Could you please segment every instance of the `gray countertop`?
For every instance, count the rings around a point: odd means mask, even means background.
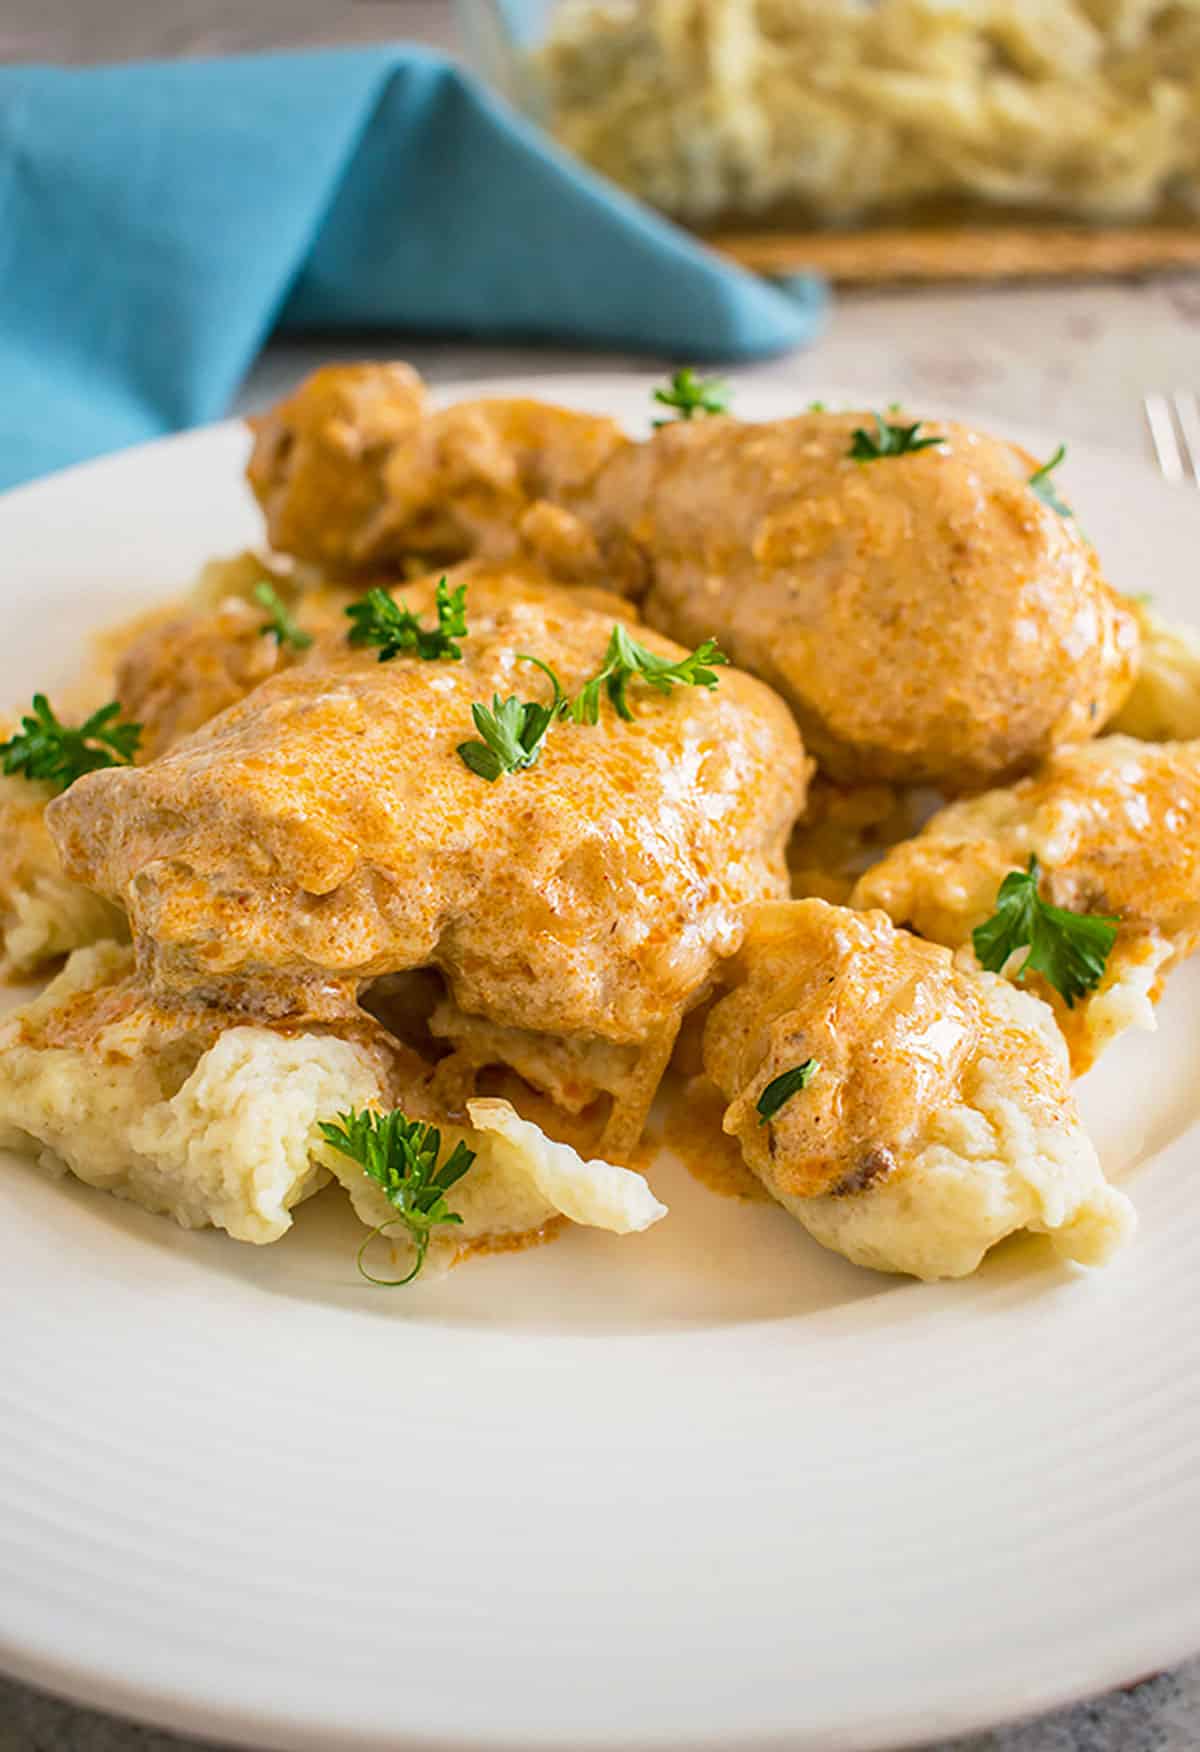
[[[913,408],[970,408],[1001,426],[1007,420],[1037,425],[1062,435],[1146,454],[1139,399],[1147,389],[1200,388],[1200,280],[1183,278],[1147,283],[985,290],[871,292],[840,298],[825,336],[812,351],[746,374],[793,382],[805,395],[841,390],[900,399]],[[0,18],[0,59],[89,60],[161,53],[214,52],[284,43],[404,37],[447,43],[452,35],[443,0],[293,0],[234,5],[227,0],[59,0],[7,0]],[[942,1744],[939,1752],[1195,1752],[1200,1746],[1200,1666],[1199,1662],[1028,1724]],[[199,1743],[118,1721],[0,1679],[0,1752],[199,1752]],[[403,352],[433,380],[448,383],[476,376],[654,366],[657,361],[574,355],[544,350],[420,344],[374,336],[359,352]],[[270,348],[245,384],[237,406],[261,405],[318,358],[356,349],[289,342]]]
[[[926,1748],[924,1752],[1195,1752],[1200,1743],[1200,1665],[1199,1661],[1171,1674],[1158,1676],[1093,1703],[1085,1703],[1029,1724],[1000,1729]],[[0,1680],[0,1752],[208,1752],[208,1744],[124,1723]]]

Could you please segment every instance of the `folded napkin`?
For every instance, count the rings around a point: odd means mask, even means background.
[[[803,343],[819,321],[820,289],[812,283],[782,293],[730,265],[578,165],[447,60],[404,46],[71,70],[41,67],[0,68],[0,487],[86,457],[220,415],[262,342],[276,325],[327,329],[376,327],[479,337],[532,337],[642,350],[679,359],[738,359],[767,355]]]

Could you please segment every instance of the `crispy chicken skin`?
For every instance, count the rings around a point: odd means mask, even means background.
[[[1123,1196],[1106,1185],[1071,1098],[1064,1047],[1047,1007],[997,976],[959,969],[948,951],[896,929],[882,913],[858,913],[815,899],[750,907],[744,944],[731,970],[734,988],[711,1011],[704,1037],[705,1070],[729,1103],[723,1129],[738,1139],[747,1165],[816,1239],[862,1265],[929,1278],[965,1276],[995,1242],[1022,1228],[1047,1233],[1062,1256],[1087,1264],[1103,1262],[1132,1229],[1132,1212]],[[769,1123],[762,1124],[755,1104],[772,1079],[812,1057],[819,1067],[809,1084],[786,1101]]]
[[[783,845],[803,800],[809,766],[787,709],[759,682],[728,668],[714,689],[679,687],[668,697],[634,684],[635,721],[626,724],[606,706],[598,726],[559,724],[534,768],[489,783],[467,769],[455,748],[472,734],[471,704],[496,694],[548,698],[549,684],[519,653],[549,661],[570,693],[600,667],[614,620],[529,574],[476,569],[468,579],[468,624],[462,662],[376,661],[377,652],[352,649],[340,629],[320,639],[304,664],[276,675],[148,768],[110,770],[81,778],[48,812],[68,872],[128,908],[143,971],[159,995],[209,994],[265,1015],[337,1015],[354,1002],[361,981],[425,964],[441,969],[458,1008],[506,1027],[641,1045],[663,1056],[681,1016],[740,940],[743,903],[786,892]],[[413,610],[432,620],[433,579],[404,589]],[[652,633],[645,639],[661,655],[680,653]]]
[[[865,908],[881,907],[898,923],[970,957],[971,932],[994,912],[999,885],[1009,870],[1025,868],[1032,852],[1044,871],[1040,890],[1047,900],[1074,911],[1116,916],[1121,922],[1101,986],[1069,1009],[1039,973],[1029,976],[1029,986],[1054,1007],[1077,1074],[1087,1069],[1108,1042],[1131,1025],[1154,1028],[1153,1009],[1169,967],[1200,945],[1200,742],[1149,744],[1118,735],[1056,753],[1037,773],[1013,786],[950,805],[934,816],[918,836],[896,847],[857,883],[851,904]]]
[[[256,438],[247,476],[265,514],[273,546],[336,575],[402,564],[418,555],[432,565],[475,557],[499,560],[531,550],[567,578],[600,579],[600,553],[587,526],[571,515],[570,506],[613,453],[631,444],[614,421],[523,398],[498,398],[462,403],[437,412],[428,409],[419,377],[401,364],[365,363],[322,368],[272,411],[251,422]]]
[[[1071,522],[1044,505],[1027,484],[1035,460],[1016,448],[960,426],[926,421],[921,432],[943,436],[944,446],[863,463],[849,458],[853,430],[874,425],[869,413],[814,414],[751,426],[726,417],[666,425],[656,432],[638,469],[619,461],[599,488],[598,517],[611,518],[623,493],[626,525],[646,557],[652,581],[642,609],[647,622],[689,645],[714,635],[734,661],[771,683],[789,703],[822,770],[839,783],[931,783],[956,792],[1024,772],[1059,744],[1095,735],[1129,691],[1137,664],[1137,628],[1131,611],[1104,583],[1094,552]]]

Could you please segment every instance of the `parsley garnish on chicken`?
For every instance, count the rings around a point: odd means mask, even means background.
[[[1051,477],[1053,472],[1063,461],[1066,455],[1066,444],[1060,443],[1052,456],[1029,476],[1027,483],[1041,501],[1064,518],[1071,518],[1073,514],[1070,507],[1059,497]]]
[[[291,615],[281,597],[269,581],[263,580],[254,586],[253,595],[255,601],[267,614],[269,618],[260,628],[262,635],[274,635],[280,648],[289,645],[298,651],[306,650],[314,644],[312,636],[301,628]]]
[[[851,459],[862,463],[914,453],[944,444],[945,440],[939,436],[918,436],[923,421],[919,420],[909,425],[891,423],[877,413],[873,415],[877,431],[873,435],[860,426],[854,429],[848,454]]]
[[[578,724],[598,724],[602,688],[619,715],[629,722],[634,718],[625,693],[631,679],[640,678],[659,693],[669,694],[677,684],[711,688],[718,683],[714,668],[729,661],[712,640],[704,641],[693,653],[676,661],[661,658],[634,640],[620,624],[614,625],[603,665],[571,701],[566,698],[554,670],[536,657],[521,655],[519,661],[534,663],[550,678],[555,696],[549,705],[493,695],[491,710],[479,703],[472,704],[472,717],[481,737],[458,744],[457,753],[472,771],[490,782],[535,765],[550,727],[559,719],[568,717]]]
[[[756,1105],[760,1125],[765,1125],[775,1117],[786,1102],[796,1093],[808,1087],[819,1069],[818,1060],[810,1058],[798,1065],[780,1074],[768,1083],[759,1095]]]
[[[1029,971],[1040,971],[1072,1009],[1076,1001],[1100,984],[1117,932],[1118,919],[1110,916],[1077,913],[1045,902],[1038,893],[1039,863],[1032,853],[1026,870],[1008,873],[998,890],[996,912],[971,933],[976,956],[983,969],[1000,973],[1014,952],[1027,947],[1029,951],[1016,977],[1021,981]]]
[[[440,1168],[437,1161],[442,1149],[441,1131],[434,1125],[408,1119],[399,1109],[386,1113],[352,1110],[338,1114],[338,1124],[322,1122],[319,1127],[326,1144],[359,1164],[365,1173],[378,1185],[397,1214],[374,1227],[358,1250],[358,1269],[369,1282],[394,1288],[415,1280],[424,1263],[434,1227],[461,1224],[462,1218],[448,1208],[445,1195],[471,1168],[477,1155],[460,1140]],[[411,1269],[399,1279],[381,1279],[367,1271],[362,1261],[365,1250],[376,1237],[399,1222],[407,1231],[416,1255]]]
[[[344,612],[354,622],[349,637],[350,644],[379,646],[379,662],[389,661],[402,654],[413,654],[424,660],[461,660],[462,652],[456,640],[467,635],[465,583],[450,591],[445,576],[436,585],[437,628],[423,629],[418,619],[403,603],[397,603],[383,588],[373,587],[365,596],[347,607]]]
[[[629,682],[638,677],[659,693],[669,694],[677,684],[713,688],[719,680],[713,669],[728,664],[728,659],[713,640],[706,640],[689,655],[675,661],[660,657],[636,641],[622,625],[616,624],[613,629],[602,667],[584,686],[570,706],[570,714],[576,723],[597,724],[599,716],[600,696],[602,687],[617,713],[625,720],[633,720],[626,695]]]
[[[34,695],[31,713],[22,717],[20,730],[0,746],[3,773],[51,783],[64,792],[82,775],[104,768],[132,763],[140,742],[141,725],[120,722],[121,706],[113,701],[98,709],[77,728],[61,724],[44,694]]]
[[[673,374],[667,387],[655,389],[652,398],[659,404],[674,410],[673,415],[652,422],[656,429],[677,420],[689,421],[698,416],[720,414],[728,411],[730,393],[726,385],[719,380],[699,378],[691,367],[683,367]]]
[[[568,709],[558,678],[547,664],[532,656],[520,655],[518,661],[532,663],[550,678],[555,695],[549,706],[536,702],[523,702],[513,696],[503,699],[494,694],[491,711],[480,703],[472,704],[472,717],[482,740],[472,739],[456,746],[459,756],[471,771],[490,782],[536,764],[549,727]]]

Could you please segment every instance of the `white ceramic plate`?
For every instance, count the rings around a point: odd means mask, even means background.
[[[618,1240],[580,1229],[550,1249],[478,1261],[441,1284],[390,1294],[365,1288],[352,1268],[356,1226],[335,1196],[304,1207],[285,1242],[262,1250],[192,1233],[6,1158],[0,1176],[0,1665],[29,1680],[187,1731],[279,1748],[774,1748],[818,1752],[896,1746],[1028,1712],[1130,1679],[1200,1648],[1200,1323],[1197,1318],[1200,979],[1186,968],[1170,986],[1157,1035],[1123,1040],[1086,1083],[1083,1102],[1104,1158],[1140,1206],[1141,1238],[1110,1271],[1093,1277],[1056,1265],[1042,1243],[1009,1243],[973,1281],[932,1287],[867,1274],[820,1250],[779,1210],[718,1199],[666,1164],[654,1180],[672,1215],[646,1237]],[[185,582],[204,558],[253,538],[257,524],[238,475],[245,439],[227,425],[69,471],[0,499],[0,699],[16,701],[67,679],[82,634]],[[1122,455],[1075,449],[1068,489],[1121,586],[1153,590],[1167,612],[1193,616],[1200,503]],[[535,393],[644,420],[643,382],[538,380]],[[739,399],[748,415],[792,410],[760,387]],[[1044,456],[1055,434],[1023,435]]]

